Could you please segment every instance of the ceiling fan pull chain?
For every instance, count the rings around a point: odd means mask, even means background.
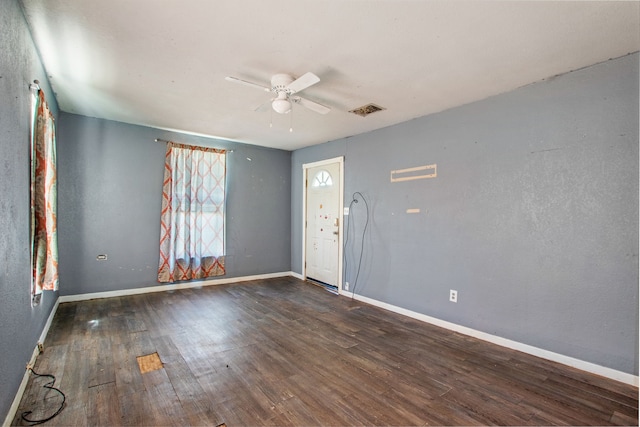
[[[293,131],[292,123],[293,121],[293,105],[290,111],[290,127],[289,132],[292,133]]]

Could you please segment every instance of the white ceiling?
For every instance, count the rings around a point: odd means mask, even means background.
[[[62,111],[112,120],[194,133],[289,150],[366,132],[492,96],[542,79],[640,50],[640,2],[578,1],[564,2],[486,1],[319,0],[22,0],[26,17]],[[324,116],[295,105],[292,116],[254,110],[270,98],[270,93],[225,81],[225,75],[267,85],[273,74],[284,72],[298,77],[310,70],[322,80],[300,94],[333,109]],[[387,109],[363,118],[347,111],[372,102]]]

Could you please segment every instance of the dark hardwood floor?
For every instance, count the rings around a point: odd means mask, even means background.
[[[327,292],[322,288],[289,277],[194,289],[60,304],[47,338],[44,351],[38,358],[34,371],[56,375],[56,385],[67,395],[64,411],[44,425],[220,425],[292,426],[337,425],[638,425],[638,389],[613,381],[436,327]],[[29,383],[14,421],[15,425],[29,425],[20,419],[22,411],[32,410],[31,419],[42,418],[55,411],[62,397],[41,387],[46,380],[34,377]],[[136,357],[157,353],[164,367],[142,374]]]

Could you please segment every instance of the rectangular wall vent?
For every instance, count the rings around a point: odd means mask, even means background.
[[[391,171],[390,182],[396,182],[407,181],[412,180],[428,178],[433,178],[437,177],[437,164],[430,164],[432,165],[427,165],[410,168],[399,170],[395,170]]]
[[[370,114],[378,111],[385,110],[385,108],[379,106],[374,104],[367,104],[367,105],[351,110],[348,112],[358,115],[362,117],[364,117]]]

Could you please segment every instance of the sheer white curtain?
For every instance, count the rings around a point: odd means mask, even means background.
[[[54,118],[48,106],[42,91],[38,90],[35,101],[35,106],[31,139],[31,211],[32,271],[31,301],[33,306],[39,304],[43,290],[58,290],[59,281],[58,270],[57,219],[57,183],[56,160],[56,139]]]
[[[171,282],[225,275],[224,258],[224,240],[226,161],[226,150],[192,146],[168,142],[165,163],[161,220],[160,259],[158,274],[158,282]]]

